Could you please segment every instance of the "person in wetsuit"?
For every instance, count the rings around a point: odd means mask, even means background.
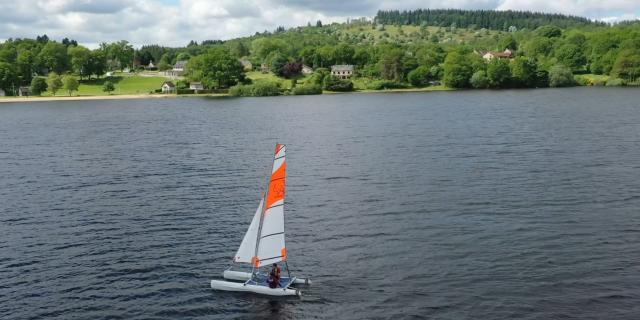
[[[280,283],[281,271],[279,267],[276,263],[274,263],[270,272],[269,275],[268,281],[267,281],[270,288],[275,288],[279,287]]]

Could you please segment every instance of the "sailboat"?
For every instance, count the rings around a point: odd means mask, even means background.
[[[285,244],[284,219],[284,205],[286,185],[286,147],[281,144],[276,144],[275,152],[271,174],[266,192],[262,196],[260,202],[247,231],[233,259],[234,264],[251,264],[251,272],[245,271],[232,270],[233,266],[223,272],[223,277],[228,280],[234,280],[239,282],[220,280],[211,280],[211,287],[216,290],[235,291],[243,291],[276,296],[300,296],[302,292],[294,285],[299,284],[310,284],[309,279],[292,277],[290,273],[287,261],[287,250]],[[275,263],[285,263],[287,275],[281,277],[279,286],[271,289],[268,284],[268,273],[260,268],[269,268]]]

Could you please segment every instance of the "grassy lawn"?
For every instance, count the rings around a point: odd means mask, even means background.
[[[574,76],[578,82],[587,84],[588,85],[603,85],[608,81],[610,77],[606,75],[586,74],[579,74],[581,75],[576,75]]]
[[[160,88],[163,82],[167,80],[166,78],[157,76],[119,75],[117,76],[97,79],[93,79],[89,81],[85,80],[81,81],[78,91],[73,94],[79,96],[91,96],[108,95],[102,91],[104,82],[108,80],[114,83],[115,89],[111,94],[148,94],[149,92]],[[57,92],[56,96],[68,96],[67,91],[61,90]],[[50,92],[42,95],[45,96],[51,96]]]

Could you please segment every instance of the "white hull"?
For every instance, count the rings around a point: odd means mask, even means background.
[[[237,271],[231,270],[226,270],[223,272],[223,276],[225,279],[241,281],[246,281],[250,279],[252,274],[248,272]],[[311,283],[310,279],[306,278],[296,278],[298,277],[294,278],[293,284],[301,284],[310,285]]]
[[[301,294],[299,290],[287,288],[277,288],[273,289],[265,286],[248,284],[244,283],[240,283],[217,280],[211,280],[211,288],[218,290],[230,291],[245,292],[250,292],[267,295],[276,296],[300,296]]]

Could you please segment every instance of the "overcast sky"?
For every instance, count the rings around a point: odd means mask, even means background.
[[[67,37],[94,48],[98,42],[126,39],[137,46],[144,44],[157,44],[173,46],[184,46],[191,40],[226,39],[249,35],[258,31],[273,30],[280,25],[287,27],[305,25],[320,19],[325,23],[345,21],[349,17],[373,17],[378,9],[452,8],[471,9],[523,10],[557,12],[608,21],[640,18],[640,0],[425,0],[405,0],[401,1],[381,0],[167,0],[0,0],[0,40],[19,37],[33,38],[37,35],[46,34],[51,38],[57,40]]]

